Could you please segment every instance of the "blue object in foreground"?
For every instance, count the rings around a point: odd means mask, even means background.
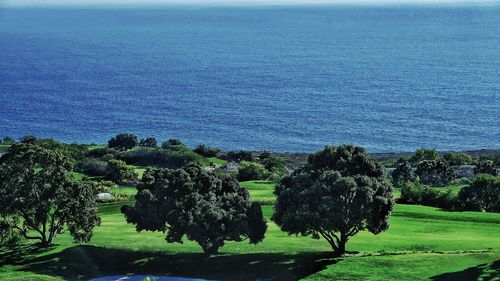
[[[89,280],[92,281],[206,281],[205,279],[185,278],[181,277],[167,276],[159,276],[137,275],[131,276],[121,275],[115,275],[113,276],[109,276],[96,278]]]

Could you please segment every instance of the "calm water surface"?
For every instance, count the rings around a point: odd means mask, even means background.
[[[190,145],[204,143],[226,149],[268,149],[280,151],[311,151],[328,144],[352,143],[366,147],[371,151],[405,151],[424,146],[447,150],[500,147],[500,7],[409,7],[356,7],[201,8],[85,9],[0,9],[0,134],[18,137],[29,134],[69,141],[103,143],[115,133],[129,131],[144,137],[151,135],[161,139],[174,137],[183,139]]]

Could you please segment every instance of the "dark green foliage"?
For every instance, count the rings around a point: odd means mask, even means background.
[[[2,244],[12,242],[14,238],[20,238],[38,240],[42,246],[51,244],[55,236],[63,232],[66,227],[76,242],[88,242],[92,235],[93,228],[101,223],[97,208],[95,186],[89,181],[75,181],[71,175],[71,164],[66,157],[62,157],[60,154],[30,143],[20,143],[10,147],[8,153],[0,158],[0,226],[0,239]]]
[[[51,139],[39,139],[35,141],[37,145],[60,154],[70,159],[73,164],[83,159],[88,151],[88,147],[86,145],[74,144],[67,144]]]
[[[388,220],[394,205],[392,197],[392,186],[384,180],[385,175],[383,166],[366,154],[362,148],[349,145],[343,145],[338,147],[327,146],[324,150],[310,155],[307,164],[282,180],[277,186],[275,190],[277,197],[275,205],[275,213],[272,218],[282,230],[292,234],[305,236],[310,235],[317,240],[321,235],[330,243],[336,255],[342,255],[345,251],[345,246],[348,240],[359,232],[366,229],[375,234],[382,232],[389,227]]]
[[[474,169],[474,174],[489,174],[495,176],[499,175],[497,167],[494,165],[493,161],[489,160],[481,160]]]
[[[426,184],[434,186],[441,186],[445,185],[456,177],[456,174],[446,161],[440,160],[422,160],[418,165],[416,171],[416,175],[419,176],[420,181],[422,184]]]
[[[413,156],[408,161],[414,165],[416,165],[420,163],[420,162],[425,160],[436,161],[440,160],[440,156],[438,152],[437,151],[433,149],[429,149],[421,148],[422,149],[417,149]]]
[[[231,151],[227,153],[228,157],[234,160],[239,162],[242,161],[247,161],[251,162],[255,161],[255,160],[251,152],[247,151],[239,150],[241,151]]]
[[[262,154],[260,155],[259,161],[264,167],[267,171],[267,179],[270,180],[274,181],[278,181],[285,176],[288,175],[288,170],[286,166],[286,162],[281,158],[269,155],[269,156],[264,155],[264,158]]]
[[[453,166],[458,165],[471,165],[477,162],[476,158],[468,154],[464,153],[445,153],[443,157],[449,164]]]
[[[20,142],[22,143],[26,143],[33,144],[37,141],[37,138],[36,137],[31,135],[26,135],[28,136],[24,136],[20,138]]]
[[[149,138],[142,139],[140,140],[139,145],[139,146],[144,147],[155,147],[157,146],[157,142],[155,138],[153,137],[147,137]]]
[[[473,182],[468,186],[461,189],[458,196],[459,200],[462,202],[464,209],[469,210],[473,210],[493,212],[500,212],[500,177],[496,177],[489,174],[480,174],[475,177]]]
[[[107,164],[105,175],[106,179],[108,179],[118,184],[123,185],[130,184],[138,178],[132,167],[128,166],[124,161],[118,160],[110,160]]]
[[[235,179],[228,177],[222,177],[210,172],[205,171],[197,165],[191,165],[183,169],[173,170],[169,169],[147,168],[138,189],[135,206],[123,206],[122,210],[128,222],[136,225],[137,231],[159,231],[166,232],[166,240],[170,243],[181,243],[184,236],[198,243],[207,255],[214,254],[224,245],[225,241],[241,241],[248,237],[251,243],[259,243],[263,238],[267,227],[259,205],[251,203],[248,192],[240,186]]]
[[[6,145],[14,144],[16,142],[14,138],[13,140],[13,138],[9,136],[5,136],[0,142],[2,144],[8,144]]]
[[[147,166],[147,165],[174,168],[179,168],[191,163],[196,163],[200,165],[208,165],[208,160],[190,150],[171,150],[159,148],[140,148],[120,153],[118,158],[130,164],[137,164]]]
[[[411,181],[415,180],[415,175],[411,166],[409,162],[407,161],[403,161],[398,164],[395,169],[392,173],[393,184],[396,186],[399,186],[407,182],[411,182]]]
[[[129,133],[121,133],[112,138],[108,141],[108,147],[111,148],[115,148],[119,150],[126,150],[134,148],[138,144],[137,137],[136,135]]]
[[[162,148],[164,149],[180,151],[183,150],[189,150],[186,145],[185,145],[178,139],[170,139],[162,143]]]
[[[119,152],[113,149],[108,148],[106,147],[102,147],[104,148],[99,148],[93,149],[88,151],[85,156],[87,157],[96,158],[101,158],[107,155],[113,155],[113,157],[114,159]]]
[[[77,163],[76,167],[75,165],[75,170],[78,172],[83,173],[90,176],[105,176],[106,174],[107,166],[107,162],[94,158],[84,158],[84,159]]]
[[[270,152],[268,151],[265,151],[261,152],[259,156],[259,160],[261,160],[261,161],[271,157],[272,156]]]
[[[266,169],[265,169],[263,165],[255,162],[242,161],[239,168],[238,173],[238,180],[240,181],[257,180],[261,180],[266,179],[268,174]]]
[[[206,146],[202,144],[200,144],[193,150],[194,152],[199,154],[205,157],[215,157],[220,153],[220,149],[216,148],[211,148]]]
[[[441,208],[448,209],[457,209],[461,206],[458,202],[457,198],[450,189],[445,191],[441,191],[435,188],[428,187],[416,182],[405,182],[401,190],[401,196],[398,200],[398,203],[407,204],[423,205],[428,206]]]

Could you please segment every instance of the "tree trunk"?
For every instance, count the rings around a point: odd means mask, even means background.
[[[341,232],[340,238],[337,244],[334,244],[332,245],[333,251],[334,256],[338,257],[342,256],[345,252],[345,247],[348,240],[348,236],[342,233]]]

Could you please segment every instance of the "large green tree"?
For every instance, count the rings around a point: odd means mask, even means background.
[[[407,161],[401,161],[392,172],[393,184],[396,186],[400,186],[404,184],[405,183],[415,180],[415,175],[412,168],[410,163]]]
[[[7,153],[0,158],[0,243],[4,244],[18,238],[37,240],[43,246],[51,244],[55,236],[68,230],[76,242],[86,242],[90,240],[93,228],[100,224],[96,201],[95,186],[89,181],[75,181],[71,174],[71,164],[69,160],[58,153],[46,149],[31,143],[21,143],[11,146]]]
[[[456,177],[456,173],[454,171],[450,166],[447,161],[441,160],[422,160],[418,165],[415,173],[419,178],[421,183],[436,186],[441,186],[446,185],[450,181]]]
[[[221,176],[204,170],[194,163],[182,169],[173,170],[171,169],[147,168],[139,185],[134,206],[123,206],[122,210],[128,222],[136,225],[137,231],[161,231],[165,233],[167,242],[171,243],[175,242],[181,243],[184,236],[198,243],[207,255],[217,253],[226,241],[240,241],[247,239],[254,244],[263,240],[267,226],[259,204],[250,202],[249,194],[233,177]]]
[[[388,220],[394,205],[392,197],[392,185],[385,180],[385,173],[382,165],[365,153],[362,148],[349,145],[343,145],[338,147],[328,146],[323,150],[310,155],[306,165],[284,178],[277,186],[275,191],[277,198],[275,205],[275,212],[272,218],[282,230],[294,235],[311,236],[316,239],[323,237],[332,247],[335,255],[342,255],[345,251],[345,246],[349,239],[365,228],[376,235],[389,227]]]

